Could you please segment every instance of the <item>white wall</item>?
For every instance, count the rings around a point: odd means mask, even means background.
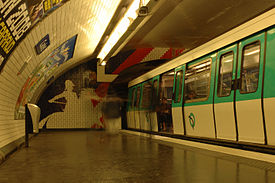
[[[10,143],[24,135],[24,120],[14,120],[14,111],[16,102],[22,88],[26,80],[36,66],[50,53],[61,44],[76,34],[78,34],[75,51],[73,58],[61,66],[55,74],[56,75],[77,62],[86,58],[92,54],[100,39],[108,23],[108,12],[110,20],[117,4],[118,5],[119,1],[113,0],[103,2],[99,0],[90,1],[92,0],[70,0],[45,18],[32,29],[21,43],[16,48],[13,52],[4,68],[3,72],[0,75],[0,148]],[[46,34],[49,34],[50,40],[50,45],[41,55],[36,55],[34,47]],[[32,57],[23,73],[17,76],[17,73],[20,69],[25,61],[28,57]],[[107,16],[104,22],[94,15],[100,15],[104,13]]]

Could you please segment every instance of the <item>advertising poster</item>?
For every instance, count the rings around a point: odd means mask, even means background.
[[[62,5],[69,0],[25,0],[28,8],[30,20],[31,20],[31,25],[32,27],[38,22],[46,16],[51,12]]]
[[[22,88],[17,101],[15,109],[15,119],[24,119],[25,112],[24,111],[24,105],[29,101],[30,101],[33,95],[36,90],[45,79],[50,75],[55,72],[58,67],[73,57],[74,50],[77,37],[77,35],[73,36],[73,37],[66,41],[57,48],[50,54],[34,69]]]
[[[69,0],[0,0],[0,73],[1,73],[10,55],[15,48],[18,44],[26,35],[31,28],[38,22],[51,12],[62,5]]]
[[[9,0],[3,1],[5,0],[0,0],[0,74],[9,56],[15,48],[18,43],[22,40],[31,26],[31,22],[28,13],[27,7],[25,1],[26,0]]]

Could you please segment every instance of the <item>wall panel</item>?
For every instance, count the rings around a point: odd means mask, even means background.
[[[118,5],[120,1],[114,0],[103,1],[101,0],[96,0],[92,1],[88,0],[70,0],[62,6],[58,8],[43,19],[31,29],[25,38],[17,46],[10,56],[0,76],[0,148],[16,140],[24,135],[24,120],[15,120],[14,112],[16,103],[20,93],[26,81],[33,71],[51,52],[65,41],[77,34],[78,35],[74,57],[58,69],[58,72],[54,72],[53,75],[60,73],[63,69],[72,65],[91,55],[102,35]],[[47,34],[49,34],[50,40],[50,46],[39,55],[37,55],[34,46]],[[30,61],[22,73],[18,75],[16,75],[28,57],[31,57]],[[97,16],[101,16],[103,12],[108,12],[104,22],[101,22]],[[101,24],[100,30],[94,25]],[[42,82],[41,86],[47,87],[47,85]],[[47,77],[50,78],[51,74]],[[45,79],[46,82],[49,79]]]

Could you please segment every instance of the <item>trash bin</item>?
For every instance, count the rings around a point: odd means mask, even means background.
[[[40,109],[37,105],[33,104],[27,104],[27,108],[29,112],[30,116],[29,115],[30,120],[28,123],[31,127],[32,125],[32,131],[31,128],[29,128],[28,133],[39,133],[39,127],[40,113],[41,113]]]

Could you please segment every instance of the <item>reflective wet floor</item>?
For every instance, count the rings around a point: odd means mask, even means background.
[[[111,134],[104,131],[48,131],[40,134],[30,140],[30,145],[29,149],[23,148],[11,155],[4,163],[0,165],[0,183],[42,183],[46,182],[53,183],[80,183],[101,182],[105,183],[120,182],[141,183],[145,182],[160,183],[236,183],[271,183],[275,182],[275,164],[227,155],[223,154],[175,144],[123,133]]]

